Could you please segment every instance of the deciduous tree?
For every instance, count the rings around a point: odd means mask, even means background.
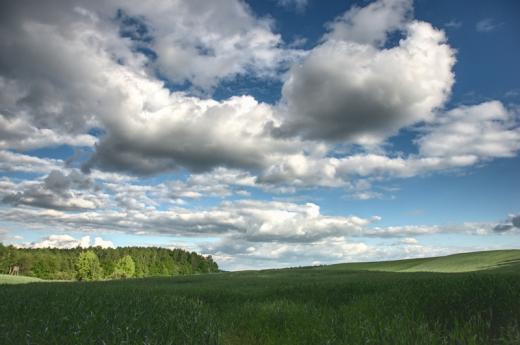
[[[101,279],[103,275],[101,266],[97,255],[93,251],[89,250],[90,251],[81,252],[78,258],[76,265],[76,272],[78,280],[96,280]]]

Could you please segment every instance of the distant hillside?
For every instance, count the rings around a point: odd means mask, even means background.
[[[130,262],[131,269],[127,277],[169,276],[213,272],[218,272],[218,264],[209,256],[205,257],[194,252],[190,252],[180,249],[171,249],[152,247],[130,247],[108,248],[94,247],[87,250],[95,253],[96,264],[99,268],[95,279],[113,278],[121,271],[121,261],[126,257]],[[7,273],[12,266],[18,266],[20,275],[50,280],[70,280],[78,278],[78,271],[77,264],[81,253],[85,253],[87,249],[80,248],[66,249],[45,248],[41,249],[24,249],[11,246],[5,246],[0,243],[0,274]]]
[[[496,251],[487,251],[466,253],[437,257],[378,262],[360,263],[352,263],[338,264],[322,267],[323,269],[338,270],[362,270],[377,271],[400,272],[466,272],[492,269],[513,270],[520,269],[520,250],[498,250]]]

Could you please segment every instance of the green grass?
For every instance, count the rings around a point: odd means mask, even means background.
[[[44,283],[0,286],[0,344],[252,344],[407,344],[411,345],[450,344],[458,345],[497,344],[520,344],[520,267],[512,252],[485,252],[461,257],[455,256],[439,259],[378,263],[379,267],[401,271],[429,263],[428,269],[454,269],[457,262],[467,262],[467,267],[475,267],[475,260],[485,264],[482,271],[458,273],[369,271],[357,264],[277,270],[237,272],[168,278],[158,278],[86,283]],[[368,264],[372,270],[377,264]]]
[[[354,263],[340,264],[327,266],[328,269],[385,271],[392,272],[442,272],[446,273],[478,271],[503,267],[507,267],[515,263],[520,264],[520,250],[498,250],[496,251],[491,251],[464,253],[440,257],[413,259],[381,262],[361,263]]]
[[[33,277],[19,276],[8,275],[4,274],[0,274],[0,284],[22,284],[34,282],[41,282],[44,280],[37,278]]]

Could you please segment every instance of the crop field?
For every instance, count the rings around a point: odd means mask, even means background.
[[[449,257],[366,264],[350,264],[288,269],[205,274],[170,278],[153,278],[95,282],[36,283],[0,286],[0,344],[238,344],[469,344],[520,344],[520,250],[463,254]]]

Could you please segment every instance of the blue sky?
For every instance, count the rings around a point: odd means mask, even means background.
[[[469,10],[467,2],[411,0],[344,1],[286,0],[256,1],[154,1],[143,4],[137,1],[57,1],[48,6],[28,0],[2,5],[0,31],[0,173],[0,242],[26,247],[43,247],[156,245],[183,248],[212,255],[224,269],[278,267],[349,261],[366,261],[449,254],[454,252],[520,247],[520,157],[520,68],[519,24],[516,19],[520,6],[516,1],[473,1]]]

